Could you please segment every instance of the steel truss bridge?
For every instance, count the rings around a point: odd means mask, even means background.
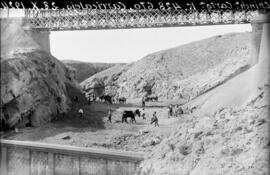
[[[237,24],[250,23],[253,18],[258,15],[258,11],[235,11],[231,10],[227,11],[217,10],[209,12],[205,11],[189,11],[189,12],[182,10],[162,10],[158,9],[144,10],[120,9],[122,10],[25,10],[25,17],[32,29],[55,31],[70,30],[91,30],[110,29],[133,28],[143,28],[166,27],[187,26],[208,25]]]

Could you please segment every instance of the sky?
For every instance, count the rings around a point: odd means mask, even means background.
[[[130,29],[102,30],[90,30],[68,31],[61,31],[51,32],[50,37],[51,53],[57,58],[61,60],[74,60],[88,62],[106,62],[114,63],[121,62],[127,63],[136,61],[151,53],[175,47],[195,41],[213,36],[236,32],[244,32],[251,31],[251,24],[240,24],[238,25],[226,25],[204,26],[180,27],[158,28]]]

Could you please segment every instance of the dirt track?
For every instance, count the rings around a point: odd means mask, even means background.
[[[153,103],[145,109],[146,115],[146,120],[136,117],[136,124],[121,123],[122,111],[125,110],[129,110],[142,109],[137,105],[122,105],[116,104],[110,105],[103,103],[97,103],[82,106],[84,113],[84,118],[80,118],[78,113],[76,112],[79,106],[74,106],[74,110],[62,118],[58,120],[40,127],[32,128],[34,127],[21,128],[19,133],[11,131],[3,136],[8,139],[27,140],[50,143],[73,145],[87,147],[105,147],[109,149],[117,149],[137,151],[150,151],[152,146],[159,143],[170,132],[174,125],[177,125],[177,121],[181,121],[181,118],[172,118],[168,119],[167,111],[167,107],[159,107]],[[159,119],[159,123],[160,127],[155,127],[154,125],[150,125],[150,120],[154,111],[156,111]],[[113,110],[112,123],[108,122],[107,113],[110,107]],[[158,141],[154,142],[150,139],[154,139],[158,137]]]

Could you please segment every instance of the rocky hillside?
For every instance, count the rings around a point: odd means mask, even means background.
[[[180,174],[187,175],[231,174],[244,175],[254,175],[269,174],[269,148],[270,144],[269,139],[269,114],[270,110],[265,105],[270,104],[265,101],[266,94],[269,93],[269,88],[261,91],[262,96],[258,98],[248,105],[240,108],[222,108],[211,115],[195,115],[182,118],[179,126],[175,128],[175,132],[172,132],[169,137],[164,139],[159,145],[153,148],[151,153],[147,154],[145,161],[141,163],[139,175],[161,175],[165,174],[172,175]]]
[[[264,28],[260,47],[259,62],[253,67],[213,90],[208,92],[202,97],[197,98],[185,105],[194,105],[198,108],[196,112],[182,118],[175,130],[170,136],[166,138],[147,155],[145,161],[141,163],[138,174],[143,175],[160,175],[164,174],[173,175],[177,174],[190,175],[226,174],[249,175],[254,175],[269,174],[269,150],[270,146],[269,131],[269,122],[270,105],[269,101],[270,85],[269,43],[270,34],[269,36],[270,25],[268,23]]]
[[[103,84],[107,87],[105,92],[116,96],[123,96],[129,99],[141,98],[144,94],[154,94],[159,96],[159,98],[164,100],[169,99],[188,101],[197,96],[220,84],[247,69],[248,69],[248,62],[250,55],[250,33],[235,33],[222,36],[218,36],[191,43],[167,50],[162,51],[147,55],[137,62],[121,66],[111,68],[94,75],[81,83],[82,88],[89,93],[93,92],[93,87],[97,84]]]
[[[70,98],[75,94],[69,94],[69,91],[77,90],[77,95],[81,93],[75,82],[74,73],[63,64],[46,52],[36,50],[32,52],[20,52],[1,59],[1,90],[2,114],[1,118],[3,118],[8,126],[12,127],[19,122],[24,120],[24,124],[30,122],[34,127],[45,123],[49,121],[59,114],[67,112],[69,110],[69,106],[71,102]]]
[[[97,73],[114,66],[117,65],[123,65],[125,64],[117,63],[95,63],[83,62],[71,60],[64,60],[62,61],[65,65],[69,66],[74,69],[76,73],[75,78],[78,82],[81,82],[86,79]]]
[[[27,30],[27,25],[23,19],[1,19],[1,130],[2,130],[16,126],[21,127],[28,125],[39,126],[51,120],[57,116],[68,111],[71,105],[71,99],[76,95],[81,99],[85,99],[79,86],[74,78],[75,73],[50,54],[49,49],[49,44],[46,38],[46,33]]]

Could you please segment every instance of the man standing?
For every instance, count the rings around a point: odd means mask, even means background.
[[[145,97],[143,97],[142,100],[142,106],[144,109],[145,105]]]
[[[109,108],[108,115],[108,121],[111,123],[112,114],[112,110],[110,109]]]
[[[178,111],[177,112],[178,116],[182,115],[183,114],[183,110],[181,106],[179,104],[178,107]]]
[[[79,101],[79,100],[78,96],[75,96],[74,98],[74,102],[78,103]]]
[[[88,105],[91,105],[91,96],[89,96],[88,99]]]
[[[153,114],[153,116],[151,120],[151,123],[149,124],[155,123],[155,127],[158,126],[159,128],[158,119],[156,115],[156,110]]]
[[[168,117],[169,119],[172,115],[173,113],[173,110],[172,105],[169,105],[168,108]]]
[[[142,118],[145,119],[146,119],[145,114],[145,109],[143,107],[142,112]]]
[[[178,113],[177,115],[178,107],[178,105],[175,105],[173,108],[173,113],[174,117],[177,117]]]
[[[83,118],[83,109],[81,107],[78,112],[81,118]]]

